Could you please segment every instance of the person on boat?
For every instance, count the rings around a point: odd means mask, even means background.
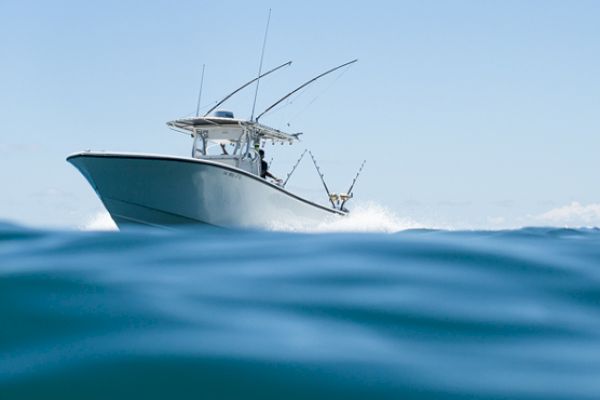
[[[278,178],[271,174],[268,170],[269,167],[267,162],[264,159],[265,153],[263,149],[259,149],[259,153],[261,161],[260,170],[260,175],[264,180],[268,177],[276,181],[277,184],[281,184],[282,180]]]

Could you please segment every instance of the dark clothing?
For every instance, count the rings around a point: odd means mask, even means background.
[[[268,168],[268,163],[263,159],[261,162],[260,175],[261,177],[266,179]]]

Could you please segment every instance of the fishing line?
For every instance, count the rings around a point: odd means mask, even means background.
[[[268,115],[279,111],[284,109],[293,104],[299,99],[303,96],[302,95],[311,89],[310,87],[306,87],[300,92],[296,95],[287,100],[286,103],[282,104],[282,105],[271,110],[266,114],[264,115]]]
[[[313,103],[325,93],[330,90],[337,81],[349,70],[351,66],[349,65],[339,73],[333,81],[324,89],[315,96],[305,107],[288,119],[287,126],[290,126],[291,121],[297,118],[301,114],[307,110]],[[281,106],[269,111],[266,115],[272,114],[272,113],[280,111],[284,109],[298,101],[305,93],[306,93],[313,88],[308,86],[305,88],[295,96],[294,96]]]
[[[256,117],[255,122],[258,122],[261,117],[269,112],[283,102],[291,97],[296,93],[302,90],[309,85],[322,77],[327,75],[346,66],[354,63],[358,61],[358,58],[348,62],[330,69],[320,74],[305,82],[301,85],[288,93],[274,103],[268,107],[261,113]]]
[[[288,120],[287,125],[288,126],[290,126],[291,122],[297,118],[297,117],[303,113],[319,98],[324,94],[329,91],[338,80],[350,69],[350,65],[349,65],[339,73],[333,81],[324,89],[320,92],[302,109]]]

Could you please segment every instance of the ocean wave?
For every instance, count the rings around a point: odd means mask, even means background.
[[[56,397],[63,399],[124,397],[281,398],[363,398],[593,399],[600,391],[600,272],[600,231],[592,229],[530,228],[512,231],[483,231],[404,230],[394,234],[341,232],[314,234],[188,228],[174,231],[135,229],[125,232],[36,230],[0,223],[0,399]]]

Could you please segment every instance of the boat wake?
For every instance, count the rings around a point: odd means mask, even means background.
[[[370,232],[391,233],[411,229],[418,229],[425,228],[425,226],[409,218],[402,218],[398,216],[392,211],[374,202],[368,202],[361,204],[357,204],[348,216],[342,218],[334,216],[319,223],[307,223],[303,221],[287,221],[284,223],[273,223],[270,228],[274,231],[300,232],[307,233],[348,232]]]

